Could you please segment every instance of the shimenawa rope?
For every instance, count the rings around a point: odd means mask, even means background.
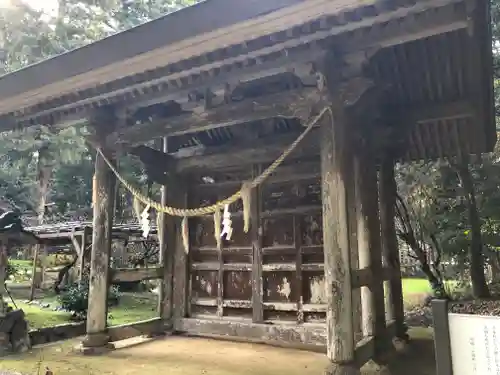
[[[165,213],[172,216],[176,216],[186,218],[191,217],[202,216],[215,213],[215,217],[220,217],[220,211],[225,205],[229,205],[243,198],[244,210],[248,213],[244,215],[245,221],[244,225],[245,233],[249,229],[249,191],[263,183],[280,165],[286,158],[298,145],[306,136],[323,116],[328,112],[333,117],[330,107],[326,107],[316,116],[312,120],[305,129],[291,145],[265,170],[258,176],[254,180],[244,183],[241,189],[229,197],[212,205],[208,206],[191,209],[186,209],[164,206],[142,194],[139,190],[135,188],[123,178],[114,166],[104,154],[100,148],[96,149],[111,170],[122,184],[137,200],[159,212]]]

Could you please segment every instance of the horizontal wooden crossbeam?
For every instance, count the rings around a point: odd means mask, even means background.
[[[122,129],[110,135],[107,140],[107,144],[124,143],[132,145],[137,145],[158,137],[179,135],[255,121],[274,117],[299,118],[307,118],[314,102],[319,100],[319,92],[314,88],[307,88],[294,90],[248,99],[230,104],[221,105],[217,108],[205,109],[200,107],[189,113],[169,118],[165,118],[154,122],[137,125]]]
[[[280,346],[287,346],[296,347],[324,352],[326,343],[326,331],[324,325],[307,326],[289,325],[273,325],[253,323],[241,321],[226,321],[219,319],[210,320],[206,319],[189,318],[185,318],[174,321],[174,330],[196,336],[228,338],[234,339],[238,337],[245,338],[246,341],[273,344]]]
[[[177,158],[176,165],[177,172],[195,169],[215,169],[253,163],[265,163],[275,160],[296,138],[299,134],[286,134],[277,139],[262,140],[258,142],[243,142],[217,147],[207,147],[197,151],[196,155]],[[454,102],[435,105],[428,107],[415,107],[403,108],[394,110],[397,117],[397,122],[401,124],[415,124],[421,122],[426,122],[438,119],[445,119],[472,116],[473,112],[470,103],[464,100]],[[290,156],[290,158],[319,155],[318,143],[319,135],[314,128],[307,137]]]
[[[160,318],[154,318],[150,319],[127,324],[109,327],[108,326],[107,332],[110,337],[110,342],[114,342],[140,336],[147,336],[157,334],[163,332],[163,327],[164,321]]]
[[[207,319],[185,318],[174,321],[174,331],[183,332],[189,335],[204,337],[214,337],[222,339],[236,340],[240,339],[249,342],[264,343],[279,346],[298,348],[325,353],[326,351],[326,330],[324,325],[317,325],[313,324],[305,325],[274,325],[253,323],[241,321],[226,321],[219,319]],[[360,367],[373,358],[374,352],[374,339],[372,335],[364,338],[356,344],[355,355],[355,362]],[[394,336],[394,321],[387,322],[386,335],[388,343]]]
[[[199,151],[198,155],[189,157],[180,158],[175,162],[176,170],[180,172],[191,169],[214,169],[252,163],[265,163],[273,161],[281,155],[287,146],[289,146],[298,137],[299,133],[290,133],[277,138],[265,139],[234,143],[226,146],[214,147],[208,147]],[[298,146],[289,157],[296,158],[310,154],[314,155],[318,153],[318,131],[313,129],[307,137]]]
[[[112,269],[110,270],[112,283],[121,282],[130,282],[141,281],[145,280],[158,279],[163,277],[163,267],[153,267],[151,268],[147,268],[127,269],[129,268]]]
[[[353,288],[365,287],[370,287],[373,282],[373,277],[372,270],[368,268],[364,268],[362,269],[352,270],[351,272],[352,284]],[[393,275],[393,270],[389,267],[382,267],[382,274],[381,281],[386,281],[391,279]]]

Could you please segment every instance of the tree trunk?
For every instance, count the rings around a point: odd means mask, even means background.
[[[498,254],[494,254],[489,258],[491,259],[490,263],[491,269],[491,276],[492,280],[490,280],[494,283],[499,283],[500,281],[500,258]]]
[[[4,317],[7,313],[7,303],[4,302],[5,292],[5,281],[7,274],[8,259],[7,252],[7,246],[0,242],[0,283],[1,281],[0,288],[0,318]]]
[[[489,297],[490,293],[486,281],[484,266],[483,248],[481,234],[481,222],[477,206],[474,185],[471,173],[469,169],[468,158],[461,163],[457,167],[458,176],[462,184],[465,194],[467,208],[471,234],[471,241],[469,249],[470,263],[470,270],[472,286],[472,290],[474,297],[479,298]]]

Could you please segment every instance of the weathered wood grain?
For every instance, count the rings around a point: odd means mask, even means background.
[[[355,180],[358,232],[359,268],[364,269],[369,268],[371,277],[368,287],[361,288],[362,308],[362,328],[364,336],[374,336],[375,353],[378,353],[385,333],[385,310],[382,271],[382,250],[381,246],[378,195],[377,171],[373,156],[369,151],[369,145],[364,144],[358,147],[355,157],[354,170]]]
[[[391,268],[391,279],[389,280],[386,299],[387,319],[395,321],[395,330],[396,336],[403,339],[407,339],[407,328],[404,322],[404,312],[400,265],[398,244],[394,219],[396,198],[396,182],[394,176],[394,161],[389,157],[385,157],[382,163],[380,170],[379,188],[380,194],[380,211],[383,252],[387,266]]]
[[[326,293],[327,297],[327,320],[326,324],[327,338],[327,355],[333,366],[347,371],[354,366],[350,363],[354,362],[354,347],[353,310],[349,240],[346,174],[346,159],[351,157],[350,152],[350,146],[346,141],[347,121],[342,103],[340,101],[331,106],[334,118],[327,116],[322,120],[321,129],[321,153],[324,251]]]

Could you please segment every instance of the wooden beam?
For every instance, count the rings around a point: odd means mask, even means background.
[[[381,276],[382,272],[382,254],[380,234],[380,224],[378,212],[378,192],[377,171],[369,139],[362,139],[356,148],[354,163],[355,186],[358,239],[359,267],[370,270],[371,279],[368,287],[361,288],[362,318],[362,331],[364,336],[374,336],[374,349],[377,356],[382,353],[385,327],[385,311],[383,281]]]
[[[173,136],[249,122],[273,117],[304,118],[309,117],[310,107],[320,99],[318,92],[314,87],[301,89],[248,99],[238,102],[222,105],[216,108],[207,109],[201,108],[195,109],[193,112],[138,125],[134,125],[111,134],[107,139],[107,144],[114,145],[121,142],[136,145],[161,136]]]
[[[214,169],[253,163],[264,163],[269,162],[277,158],[287,146],[295,140],[298,134],[282,135],[279,139],[264,139],[257,144],[252,141],[246,141],[236,142],[226,146],[198,148],[190,154],[185,148],[180,152],[169,155],[161,165],[155,165],[158,175],[165,176],[172,173],[171,168],[175,167],[177,171],[199,168],[209,168]],[[472,109],[469,101],[463,100],[455,102],[395,109],[397,117],[401,123],[415,123],[432,121],[438,119],[446,119],[467,117],[472,115]],[[319,153],[316,140],[319,135],[311,135],[293,152],[292,157],[297,156],[315,155]],[[286,170],[294,167],[294,166],[280,168],[275,176],[271,176],[269,181],[283,182],[291,177],[284,175],[291,172]],[[310,178],[319,177],[319,172],[313,167]],[[283,168],[282,177],[277,176]],[[207,184],[203,186],[209,188],[213,185]]]
[[[340,98],[336,98],[332,109],[334,119],[327,116],[322,120],[320,145],[321,155],[322,185],[323,217],[323,234],[326,294],[327,300],[327,356],[330,362],[328,372],[338,374],[354,374],[359,372],[354,362],[355,357],[353,309],[349,239],[346,173],[347,159],[351,157],[350,151],[351,147],[347,141],[346,133],[348,128],[343,102]]]
[[[300,133],[290,133],[277,138],[265,139],[249,142],[236,142],[227,146],[215,147],[207,147],[198,155],[184,158],[180,158],[175,162],[177,171],[183,171],[191,169],[215,169],[232,166],[253,163],[265,163],[273,161],[282,154],[286,147],[287,147],[296,140]],[[318,146],[319,131],[314,129],[310,133],[297,147],[290,155],[291,158],[300,157],[306,155],[317,155],[319,151]]]
[[[489,152],[493,151],[497,136],[495,116],[495,105],[493,79],[493,54],[491,46],[492,40],[492,29],[490,21],[491,17],[491,3],[479,0],[467,2],[467,14],[471,21],[465,47],[468,52],[466,58],[466,81],[470,84],[477,124],[482,125],[482,129],[475,131],[473,137],[477,139],[475,143],[481,146],[472,153]]]
[[[159,279],[163,278],[163,267],[152,267],[148,268],[135,268],[137,269],[125,268],[111,269],[110,271],[111,283],[128,282],[134,282],[155,279]]]
[[[222,240],[221,243],[217,248],[218,266],[219,264],[216,281],[217,296],[216,301],[217,299],[217,306],[216,313],[219,318],[222,319],[224,315],[224,276],[225,272],[224,267],[224,243]]]
[[[356,344],[355,361],[358,366],[361,367],[369,361],[373,359],[376,352],[375,349],[375,339],[372,335],[364,338]],[[394,321],[389,321],[385,330],[385,335],[384,340],[387,347],[390,347],[392,338],[394,335]]]
[[[190,284],[189,275],[189,248],[185,249],[182,237],[182,231],[181,218],[175,218],[175,243],[173,267],[173,279],[172,310],[172,314],[174,321],[184,318],[188,315],[189,293]],[[181,208],[187,208],[189,197],[188,186],[182,185],[177,185],[172,187],[173,193],[172,205]],[[189,227],[189,218],[188,221],[188,229]]]
[[[173,82],[189,82],[182,90],[170,90],[166,92],[140,96],[129,101],[129,105],[137,106],[149,105],[160,101],[179,100],[179,91],[189,92],[203,87],[210,87],[217,91],[217,87],[235,79],[242,81],[256,79],[262,76],[267,76],[287,71],[299,62],[306,62],[318,60],[324,51],[317,46],[322,43],[326,46],[335,45],[340,46],[346,56],[346,62],[355,59],[364,51],[382,48],[386,48],[448,32],[466,28],[469,24],[465,12],[452,8],[456,0],[420,1],[412,6],[396,7],[391,11],[384,11],[373,17],[364,17],[361,21],[353,22],[344,22],[322,30],[261,49],[250,56],[240,56],[218,62],[210,67],[224,71],[222,67],[232,67],[238,63],[242,64],[247,57],[257,62],[249,65],[245,68],[234,71],[230,68],[221,74],[204,74],[200,77],[200,68],[195,68],[162,78],[167,85],[177,87]],[[204,67],[205,72],[211,70]],[[272,59],[268,56],[277,56]],[[303,46],[309,45],[308,49]],[[335,14],[340,10],[336,9]]]
[[[34,252],[32,268],[32,277],[30,289],[30,295],[29,300],[32,301],[34,300],[37,286],[37,265],[39,258],[40,249],[41,245],[37,244],[34,248]]]
[[[274,325],[254,323],[239,321],[226,321],[218,319],[206,319],[186,318],[175,322],[174,330],[193,336],[202,337],[208,337],[226,340],[260,343],[276,346],[303,349],[321,353],[326,353],[326,331],[324,325],[315,324],[303,325]],[[355,347],[355,362],[357,367],[361,367],[373,357],[373,337],[368,337],[357,343]],[[394,331],[393,322],[389,322],[387,326],[387,338],[390,339]]]
[[[246,322],[242,321],[226,321],[218,319],[212,319],[214,320],[189,318],[175,321],[175,330],[181,332],[196,336],[226,338],[234,339],[239,337],[248,341],[278,345],[319,351],[323,352],[326,344],[326,335],[324,326],[320,325],[272,325]]]
[[[350,258],[351,267],[352,271],[351,276],[352,287],[353,325],[353,329],[356,340],[360,337],[362,337],[362,325],[361,316],[362,312],[361,295],[361,288],[355,287],[357,279],[355,280],[356,272],[359,268],[358,238],[357,227],[357,209],[356,202],[355,179],[354,173],[352,173],[347,176],[347,189],[348,223],[349,238]],[[348,167],[349,169],[354,170],[354,164],[352,163]]]
[[[163,91],[160,96],[178,96],[180,91],[200,89],[236,80],[250,70],[257,72],[264,70],[259,63],[266,60],[275,55],[285,55],[288,63],[275,64],[276,67],[286,67],[296,60],[298,54],[304,55],[304,44],[317,44],[324,41],[329,46],[328,40],[350,35],[359,30],[362,35],[368,34],[372,35],[369,46],[363,45],[356,47],[356,42],[350,46],[355,50],[385,47],[428,37],[441,33],[448,32],[467,27],[467,18],[460,12],[454,10],[453,6],[456,0],[436,0],[434,1],[420,1],[412,6],[396,7],[388,11],[385,9],[372,17],[361,17],[361,21],[347,22],[339,22],[337,17],[327,17],[329,13],[338,16],[339,9],[337,4],[332,4],[329,10],[324,9],[325,5],[321,3],[321,10],[310,8],[313,13],[306,16],[312,20],[324,15],[324,20],[333,19],[318,31],[303,35],[299,38],[287,37],[285,42],[262,48],[257,51],[249,51],[245,57],[241,55],[199,66],[187,69],[155,79],[155,89],[150,90],[158,97],[158,91]],[[121,88],[114,92],[106,92],[94,97],[85,97],[80,100],[63,105],[59,115],[54,116],[55,109],[51,108],[41,113],[29,113],[22,125],[30,126],[35,123],[47,123],[60,121],[52,118],[76,111],[75,106],[85,115],[84,105],[92,109],[96,103],[116,103],[124,99],[130,106],[153,100],[147,95],[136,95],[147,90],[151,82],[141,82],[130,87],[130,92]],[[402,35],[385,34],[383,26],[391,22],[401,26],[397,29]],[[266,31],[266,35],[283,30],[283,25],[275,26],[270,30]],[[433,13],[449,14],[449,18],[439,17],[434,18]],[[293,27],[301,23],[296,21],[288,26]],[[418,19],[421,12],[426,15]],[[425,21],[430,17],[432,21]]]
[[[174,218],[158,211],[157,226],[159,246],[159,257],[158,262],[160,267],[163,267],[163,279],[159,286],[158,300],[158,304],[157,308],[159,316],[166,321],[170,322],[172,313],[172,293],[173,271],[173,258],[175,242],[175,222]],[[166,206],[169,202],[169,186],[163,185],[161,188],[161,205]],[[162,143],[162,150],[165,155],[168,151],[168,138],[163,136]]]
[[[0,319],[4,319],[8,312],[8,305],[3,299],[7,297],[6,290],[5,281],[7,277],[8,257],[8,247],[7,243],[0,242],[0,279],[2,283],[0,287]],[[6,353],[5,352],[5,346],[0,349],[2,354]],[[6,335],[3,331],[1,335]],[[3,340],[2,345],[5,345]],[[5,337],[2,336],[2,340]]]
[[[397,189],[394,173],[394,160],[390,157],[386,155],[383,159],[380,171],[379,187],[380,195],[380,199],[379,203],[380,207],[381,228],[383,251],[386,265],[392,269],[391,274],[391,278],[387,284],[386,306],[388,319],[395,321],[395,336],[406,341],[408,337],[405,323],[400,264],[399,254],[399,250],[394,219]]]
[[[82,281],[83,274],[85,267],[85,261],[87,250],[86,252],[88,241],[88,237],[91,232],[90,228],[86,227],[83,231],[78,237],[80,238],[80,246],[78,254],[77,253],[78,259],[76,265],[78,282]]]
[[[115,326],[109,327],[108,331],[110,342],[114,342],[124,340],[135,337],[142,336],[148,336],[162,331],[162,327],[163,323],[161,318],[153,318],[147,320],[126,324]]]
[[[266,184],[271,184],[284,183],[294,181],[315,180],[321,177],[319,158],[310,161],[304,161],[300,160],[296,163],[281,166],[266,180]],[[231,181],[225,181],[210,183],[203,183],[196,186],[197,189],[203,189],[203,191],[212,190],[218,190],[222,188],[239,188],[241,185],[241,181],[229,180]]]
[[[373,276],[373,271],[368,267],[364,267],[356,270],[352,270],[351,276],[352,284],[353,289],[364,287],[371,287],[374,281]],[[376,279],[380,278],[380,280],[386,281],[391,280],[394,276],[392,268],[385,266],[380,270],[380,277],[378,274]]]
[[[262,195],[262,191],[260,186],[252,189],[251,206],[251,210],[250,214],[251,220],[251,228],[250,226],[252,245],[252,319],[254,323],[261,323],[264,321],[263,302],[263,289],[262,266],[262,235],[263,231],[261,219],[262,203],[261,199]],[[252,177],[254,178],[261,173],[261,165],[254,165],[252,168]]]
[[[339,17],[343,18],[337,4],[331,5],[336,8],[329,10],[337,16],[331,18],[338,24],[332,24],[316,32],[296,38],[291,38],[283,42],[261,49],[247,57],[242,55],[212,64],[211,68],[223,71],[222,67],[230,67],[222,74],[205,74],[200,77],[200,71],[198,67],[169,76],[164,77],[161,81],[168,83],[175,81],[184,81],[189,83],[189,90],[195,90],[201,87],[214,87],[236,79],[242,81],[270,75],[273,70],[277,73],[291,70],[295,63],[314,61],[318,59],[324,51],[316,46],[322,43],[327,46],[339,44],[347,55],[346,61],[355,59],[361,50],[385,48],[468,27],[465,12],[456,11],[448,4],[454,4],[457,0],[435,0],[434,2],[422,1],[411,6],[395,7],[389,11],[385,9],[373,17],[364,17],[358,22],[339,22]],[[134,105],[150,105],[153,98],[164,97],[159,101],[177,100],[175,95],[172,91],[168,97],[166,93],[156,93],[134,99]],[[235,72],[230,68],[238,63],[243,64],[246,57],[257,62]],[[328,13],[322,4],[321,15],[325,17]],[[309,45],[309,49],[305,49],[303,45]],[[203,67],[205,73],[209,68]],[[277,56],[272,59],[268,56]],[[390,25],[390,31],[386,31]],[[348,44],[343,43],[347,40]]]
[[[302,271],[303,255],[301,251],[302,243],[303,243],[302,236],[303,225],[302,224],[302,216],[294,215],[293,218],[293,231],[295,251],[295,280],[297,287],[295,291],[294,299],[295,297],[295,308],[297,311],[297,324],[303,324],[305,320],[303,306],[304,302],[303,293],[303,275]]]
[[[357,51],[369,50],[375,48],[387,48],[446,33],[467,28],[468,21],[463,4],[456,6],[457,1],[437,0],[433,2],[420,1],[409,7],[403,7],[395,10],[392,14],[388,13],[381,14],[375,18],[376,22],[371,22],[371,29],[360,27],[363,22],[353,23],[348,25],[357,26],[353,33],[343,35],[338,38],[337,43],[344,46],[346,52],[353,53]],[[431,10],[429,5],[433,5]],[[366,22],[372,20],[368,18]]]
[[[352,270],[351,277],[351,281],[353,289],[356,288],[366,287],[371,285],[373,277],[371,269],[367,267],[363,267],[363,268]]]
[[[175,163],[177,172],[192,169],[215,169],[252,163],[266,163],[274,160],[297,138],[298,133],[283,135],[278,138],[263,139],[257,143],[252,141],[236,142],[228,145],[216,147],[207,147],[203,149],[197,149],[196,153],[189,156],[182,156],[185,152],[171,155],[177,159]],[[435,119],[445,119],[471,116],[471,106],[466,100],[428,106],[420,106],[394,109],[401,123],[414,123],[431,121]],[[319,136],[319,130],[313,129],[311,133],[297,148],[291,155],[292,158],[297,157],[314,156],[319,154],[318,140]],[[278,177],[270,177],[278,179]]]
[[[470,117],[474,116],[474,111],[471,100],[465,99],[443,103],[431,103],[423,105],[413,106],[406,108],[398,108],[392,116],[397,116],[400,122],[412,124],[428,122],[440,120],[446,120]]]
[[[109,272],[112,237],[113,216],[114,212],[116,178],[114,174],[109,168],[101,155],[97,154],[95,163],[94,186],[93,219],[92,246],[90,262],[91,267],[90,271],[89,304],[87,314],[87,335],[82,343],[84,348],[106,347],[110,338],[106,335],[107,321],[107,301],[109,282]],[[102,108],[92,119],[90,125],[95,131],[98,139],[104,139],[117,124],[117,119],[114,112],[108,108]],[[103,147],[102,151],[111,162],[115,159],[109,149]]]

